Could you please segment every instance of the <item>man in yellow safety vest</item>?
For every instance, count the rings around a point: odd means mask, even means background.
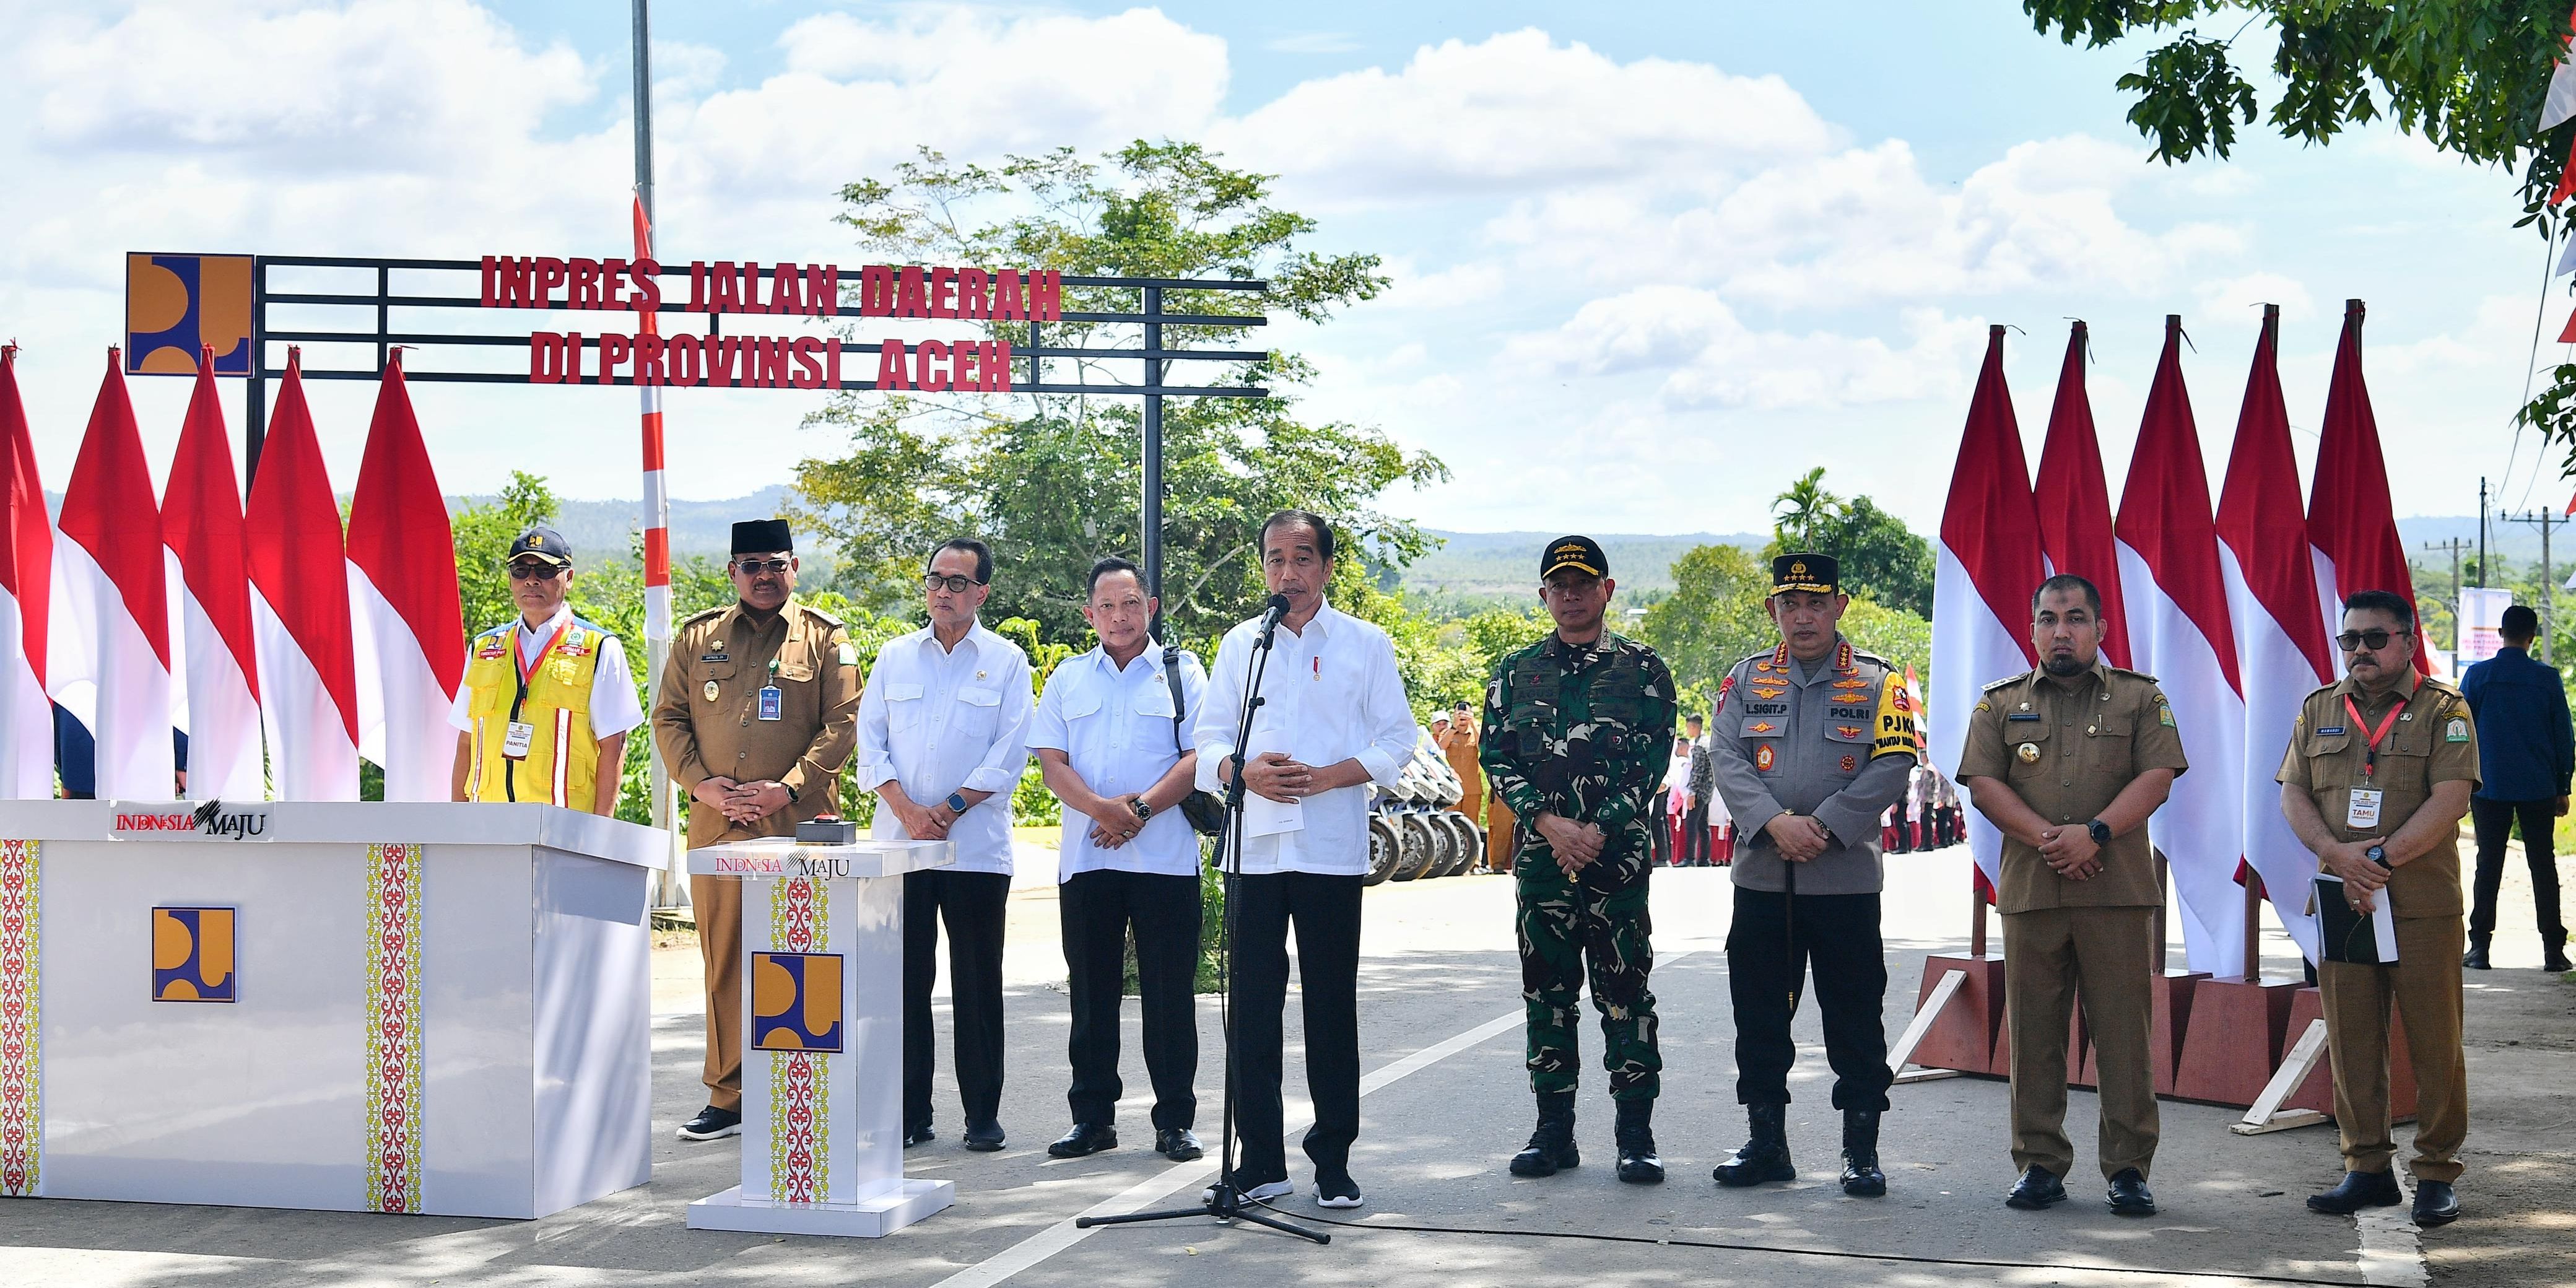
[[[556,530],[538,525],[521,534],[510,545],[505,563],[520,619],[477,634],[470,647],[467,669],[450,715],[460,732],[453,778],[453,798],[458,801],[545,803],[605,815],[615,811],[628,732],[644,720],[638,695],[621,643],[603,628],[574,616],[566,600],[573,576],[571,547]]]

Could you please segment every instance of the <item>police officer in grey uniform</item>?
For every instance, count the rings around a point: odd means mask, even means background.
[[[1903,795],[1920,753],[1915,714],[1900,674],[1883,659],[1855,650],[1837,629],[1849,598],[1840,592],[1837,560],[1802,552],[1775,559],[1769,608],[1782,642],[1735,664],[1721,685],[1709,741],[1716,786],[1742,838],[1733,864],[1734,908],[1727,949],[1737,1039],[1738,1099],[1747,1106],[1751,1139],[1713,1173],[1722,1186],[1739,1187],[1795,1178],[1785,1135],[1786,1077],[1796,1057],[1789,1029],[1806,975],[1812,968],[1835,1085],[1831,1102],[1843,1113],[1843,1190],[1858,1197],[1884,1195],[1886,1181],[1877,1161],[1878,1124],[1892,1080],[1881,1017],[1886,977],[1880,927],[1880,815]]]

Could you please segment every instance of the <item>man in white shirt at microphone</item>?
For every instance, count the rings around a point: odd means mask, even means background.
[[[1327,519],[1308,511],[1281,510],[1264,521],[1260,535],[1262,573],[1272,596],[1269,613],[1231,629],[1221,644],[1196,725],[1197,783],[1220,793],[1232,781],[1247,684],[1264,634],[1272,640],[1241,772],[1246,789],[1240,881],[1235,891],[1234,1050],[1239,1158],[1233,1182],[1246,1199],[1272,1199],[1293,1193],[1284,1155],[1281,1091],[1283,1027],[1291,927],[1296,935],[1308,1088],[1316,1118],[1304,1138],[1321,1207],[1355,1208],[1362,1200],[1347,1164],[1359,1127],[1359,1060],[1356,995],[1363,878],[1368,866],[1368,783],[1393,786],[1420,736],[1383,630],[1333,609],[1324,597],[1334,569],[1335,540]]]

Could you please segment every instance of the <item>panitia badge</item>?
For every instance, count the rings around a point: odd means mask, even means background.
[[[719,698],[719,686],[715,680],[711,679],[705,682],[702,692],[706,701],[713,702]]]
[[[1776,755],[1773,745],[1766,742],[1757,745],[1754,760],[1755,767],[1761,772],[1771,772],[1776,762]]]
[[[2026,742],[2019,745],[2016,755],[2025,764],[2036,764],[2040,757],[2039,749],[2035,743]]]

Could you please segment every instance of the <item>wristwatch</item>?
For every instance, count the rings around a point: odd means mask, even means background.
[[[2364,857],[2380,866],[2393,869],[2393,865],[2388,862],[2384,845],[2374,845],[2365,850]]]
[[[2089,836],[2097,846],[2107,846],[2113,838],[2112,830],[2108,824],[2098,818],[2089,821],[2086,826]]]
[[[945,804],[955,814],[961,815],[969,808],[969,804],[960,792],[952,792],[945,800]]]
[[[1130,802],[1130,807],[1141,822],[1150,820],[1156,812],[1155,808],[1141,798]]]

